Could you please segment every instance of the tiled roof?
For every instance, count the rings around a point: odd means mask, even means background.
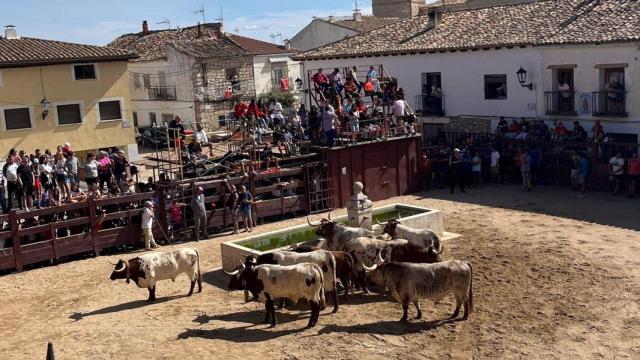
[[[81,62],[104,61],[125,61],[135,57],[135,54],[129,51],[122,50],[105,47],[79,44],[33,38],[24,37],[17,39],[12,39],[0,38],[0,68],[12,67],[46,65]]]
[[[435,28],[430,28],[428,16],[412,17],[387,26],[299,54],[296,59],[312,59],[438,51],[487,48],[501,46],[520,46],[553,44],[604,43],[640,40],[640,0],[543,0],[541,1],[471,10],[454,11],[442,13],[439,22]]]
[[[165,45],[170,42],[194,40],[198,39],[198,26],[193,26],[180,29],[150,31],[146,36],[143,32],[122,35],[107,45],[113,48],[126,49],[134,52],[139,55],[138,61],[150,61],[163,59],[166,57],[165,50]],[[202,34],[200,38],[203,39],[220,37],[221,24],[217,23],[209,23],[200,25]]]
[[[324,21],[340,26],[359,32],[365,32],[373,30],[399,21],[399,18],[387,18],[372,16],[362,16],[361,21],[354,21],[352,17],[336,20],[332,22],[325,19],[319,19]]]
[[[169,44],[178,50],[196,58],[227,57],[246,56],[252,54],[241,47],[226,37],[222,39],[203,39],[183,41],[177,41],[169,43]]]
[[[286,54],[299,52],[299,50],[295,49],[290,49],[283,46],[276,45],[271,43],[254,39],[228,33],[224,35],[244,49],[254,55]]]

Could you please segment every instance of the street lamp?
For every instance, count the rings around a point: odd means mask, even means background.
[[[41,101],[40,103],[42,107],[42,119],[45,120],[48,115],[50,106],[50,102],[45,96]]]
[[[516,73],[519,82],[522,87],[525,87],[532,91],[533,91],[533,85],[532,83],[526,84],[527,76],[527,71],[521,67],[520,68]]]

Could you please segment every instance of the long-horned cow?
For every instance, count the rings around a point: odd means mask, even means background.
[[[456,308],[450,319],[458,318],[461,305],[464,305],[464,314],[463,319],[467,319],[473,309],[472,270],[471,264],[466,261],[454,260],[430,264],[396,263],[386,263],[380,257],[378,262],[371,267],[365,267],[367,271],[379,270],[382,274],[384,286],[389,289],[394,299],[403,305],[403,316],[400,321],[407,321],[409,304],[413,303],[417,311],[416,319],[420,319],[422,315],[420,304],[420,299],[431,299],[437,302],[447,295],[453,293],[456,300]]]
[[[307,216],[307,220],[308,224],[313,227],[317,227],[316,234],[323,237],[327,240],[325,246],[329,250],[339,251],[343,250],[344,244],[351,240],[361,237],[367,237],[374,238],[375,236],[374,232],[360,227],[350,227],[332,220],[330,212],[327,219],[323,219],[317,223],[312,223]]]
[[[255,257],[249,256],[240,268],[231,273],[226,273],[232,276],[228,286],[230,290],[246,290],[250,292],[255,300],[265,303],[266,316],[265,322],[271,321],[271,327],[275,327],[277,323],[274,300],[278,298],[285,298],[295,302],[301,299],[307,299],[311,306],[311,315],[307,327],[314,327],[318,320],[320,311],[325,305],[324,283],[323,272],[317,264],[305,263],[286,266],[266,264],[258,265]]]
[[[386,224],[378,222],[379,225],[384,225],[383,233],[389,235],[393,239],[404,239],[419,246],[432,249],[436,256],[442,252],[443,248],[440,237],[433,231],[429,229],[417,229],[401,224],[401,220],[390,219]]]
[[[345,301],[347,300],[349,291],[352,289],[352,281],[354,277],[354,259],[349,253],[342,251],[330,251],[334,256],[336,263],[336,277],[341,283],[345,291],[344,296]],[[299,253],[304,253],[322,250],[321,248],[307,245],[300,245],[290,250]]]
[[[323,272],[324,286],[325,292],[330,293],[334,304],[333,313],[337,312],[339,306],[338,301],[336,281],[336,260],[331,251],[322,250],[304,253],[300,253],[292,251],[280,251],[262,254],[256,257],[257,265],[268,264],[275,264],[284,266],[305,263],[310,263],[317,264]]]
[[[126,279],[127,284],[132,280],[139,288],[148,288],[149,294],[148,302],[156,301],[156,282],[170,279],[175,282],[176,277],[185,272],[191,281],[188,297],[192,295],[197,280],[198,286],[198,292],[202,292],[202,277],[199,252],[196,248],[182,248],[171,252],[163,253],[149,253],[127,260],[120,259],[115,265],[115,268],[110,277],[111,280]]]

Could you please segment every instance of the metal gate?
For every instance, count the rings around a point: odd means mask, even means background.
[[[327,211],[334,208],[334,201],[335,197],[334,193],[333,180],[330,176],[329,171],[329,167],[327,162],[314,162],[312,163],[305,164],[305,176],[307,184],[307,193],[308,213],[313,214]]]

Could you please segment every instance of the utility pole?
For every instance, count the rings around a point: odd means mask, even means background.
[[[171,21],[168,19],[166,19],[164,20],[155,24],[159,25],[166,24],[168,28],[168,30],[171,30]]]
[[[203,3],[194,13],[194,14],[203,16],[202,17],[203,23],[203,25],[206,24],[205,12],[205,8]]]

